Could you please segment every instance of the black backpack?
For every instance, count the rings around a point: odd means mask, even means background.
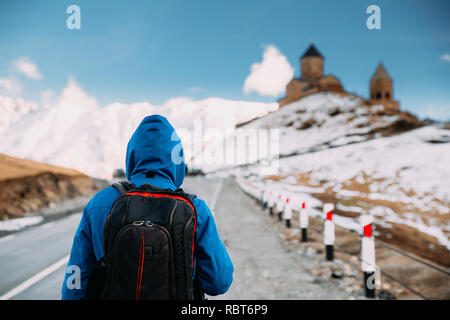
[[[187,300],[204,298],[197,283],[192,280],[194,262],[196,222],[196,211],[192,201],[196,195],[184,193],[181,188],[175,191],[160,189],[147,184],[137,188],[128,181],[112,184],[122,194],[114,203],[104,225],[103,245],[104,257],[94,267],[88,279],[87,298],[113,300],[117,299],[134,300],[161,300],[178,299]]]

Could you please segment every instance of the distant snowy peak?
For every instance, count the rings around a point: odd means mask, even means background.
[[[218,98],[210,98],[198,101],[184,97],[171,99],[162,105],[153,105],[147,102],[140,102],[125,104],[117,102],[101,107],[95,98],[89,95],[73,80],[69,80],[68,84],[52,103],[44,107],[18,99],[0,97],[0,111],[2,115],[0,119],[0,152],[14,156],[76,169],[94,177],[110,178],[114,169],[125,167],[125,152],[128,141],[134,131],[145,116],[156,114],[164,115],[177,130],[192,131],[196,123],[201,123],[205,132],[209,129],[223,130],[234,129],[237,123],[247,121],[253,118],[264,115],[278,108],[278,104],[227,100]],[[183,140],[184,149],[190,149],[190,140]]]
[[[26,101],[21,98],[15,98],[0,96],[0,133],[5,130],[10,126],[19,121],[27,114],[30,112],[38,109],[38,105],[33,102]]]

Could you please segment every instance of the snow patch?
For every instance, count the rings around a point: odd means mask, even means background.
[[[17,231],[29,226],[35,225],[40,223],[43,221],[43,217],[39,216],[34,216],[36,217],[26,217],[13,219],[2,221],[0,221],[0,231]]]

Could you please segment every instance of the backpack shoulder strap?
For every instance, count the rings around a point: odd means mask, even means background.
[[[118,190],[121,194],[122,195],[130,191],[131,190],[135,189],[135,185],[128,181],[119,181],[121,182],[116,182],[111,185]]]
[[[193,200],[197,197],[196,194],[192,193],[185,193],[182,188],[179,188],[175,190],[175,192],[180,193],[184,195],[186,197],[192,202],[193,202]]]
[[[170,192],[173,190],[168,189],[164,189],[151,185],[147,183],[138,187],[138,190],[144,191],[148,191],[165,192]]]
[[[192,202],[193,202],[193,200],[197,197],[196,194],[192,193],[187,193],[185,194],[188,199]]]

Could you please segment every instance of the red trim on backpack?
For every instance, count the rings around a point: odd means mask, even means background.
[[[180,196],[169,195],[163,194],[158,194],[142,192],[130,192],[125,194],[126,195],[138,195],[148,197],[158,197],[156,198],[166,197],[180,200],[184,201],[191,207],[194,212],[196,212],[192,204],[184,198]]]
[[[194,268],[194,246],[195,240],[196,228],[196,224],[197,220],[196,218],[194,224],[193,237],[192,252],[193,253],[192,260],[192,271]]]
[[[137,279],[136,298],[136,300],[139,300],[140,296],[140,292],[142,280],[142,273],[144,261],[144,255],[145,251],[144,242],[145,232],[143,232],[142,235],[142,243],[140,255],[139,260],[138,272]]]
[[[183,197],[179,196],[163,194],[159,194],[143,192],[129,192],[124,195],[138,195],[148,197],[155,197],[160,198],[164,197],[176,199],[181,200],[185,202],[191,207],[195,214],[196,216],[196,211],[192,204]],[[197,219],[195,219],[193,235],[193,239],[192,250],[193,254],[192,263],[192,270],[194,266],[194,247],[195,241],[196,225]]]

